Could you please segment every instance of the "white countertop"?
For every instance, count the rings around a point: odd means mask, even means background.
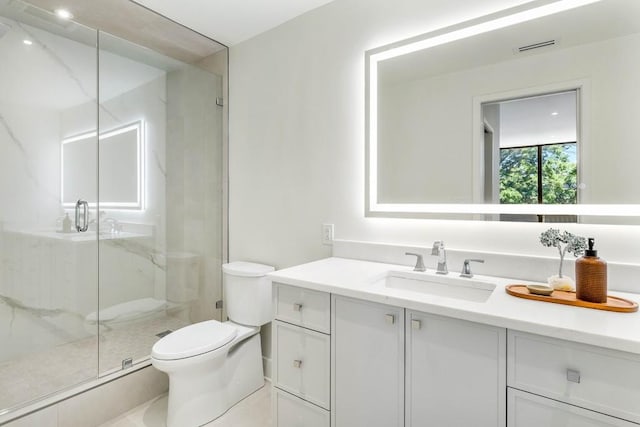
[[[475,302],[437,296],[417,292],[372,285],[376,280],[389,271],[411,271],[412,267],[333,257],[277,271],[269,274],[273,282],[350,297],[476,322],[624,351],[640,354],[640,312],[630,313],[620,313],[562,305],[514,297],[505,292],[505,285],[516,283],[536,283],[513,279],[474,275],[474,279],[495,283],[496,287],[486,302]],[[639,302],[640,294],[610,292],[610,294]],[[450,272],[450,276],[458,276],[458,272]]]

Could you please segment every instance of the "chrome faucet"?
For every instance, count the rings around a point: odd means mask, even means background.
[[[470,262],[475,262],[482,263],[486,262],[482,259],[465,259],[463,263],[463,267],[461,272],[460,277],[472,278],[473,276],[471,269]]]
[[[117,219],[109,217],[103,220],[103,223],[106,227],[107,223],[110,227],[109,232],[112,234],[119,234],[122,229],[122,226]]]
[[[414,271],[416,271],[422,272],[426,271],[426,268],[423,261],[423,256],[420,254],[416,253],[406,252],[405,255],[412,255],[417,257],[416,262],[416,266],[415,264]]]
[[[439,256],[438,260],[436,272],[438,274],[448,274],[447,262],[444,241],[435,241],[432,248],[432,256]]]

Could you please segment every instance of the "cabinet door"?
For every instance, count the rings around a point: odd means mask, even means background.
[[[342,297],[332,296],[332,303],[332,427],[402,427],[404,422],[404,309]]]
[[[493,427],[506,425],[506,399],[505,395],[506,379],[506,331],[500,328],[439,316],[407,311],[406,427],[466,427],[470,426]]]
[[[273,381],[276,386],[319,406],[329,409],[330,373],[330,339],[328,335],[284,323],[276,320],[273,324],[273,340],[275,347],[274,370]]]
[[[571,405],[514,389],[508,387],[508,427],[628,427],[637,427],[637,424],[608,416]]]

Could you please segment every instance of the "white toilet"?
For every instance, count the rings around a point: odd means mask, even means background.
[[[193,324],[180,329],[159,340],[152,348],[151,359],[153,365],[159,370],[167,373],[169,377],[169,390],[167,420],[167,427],[194,427],[203,425],[220,416],[232,406],[264,385],[260,337],[260,326],[272,321],[271,282],[265,275],[275,269],[270,266],[245,262],[233,262],[222,266],[225,304],[230,321],[223,323],[213,320]]]

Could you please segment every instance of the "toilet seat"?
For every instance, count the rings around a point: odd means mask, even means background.
[[[227,344],[233,340],[238,333],[238,329],[230,323],[222,323],[215,320],[210,320],[189,325],[175,331],[156,342],[152,349],[151,358],[159,360],[178,360],[200,355],[213,351]]]

